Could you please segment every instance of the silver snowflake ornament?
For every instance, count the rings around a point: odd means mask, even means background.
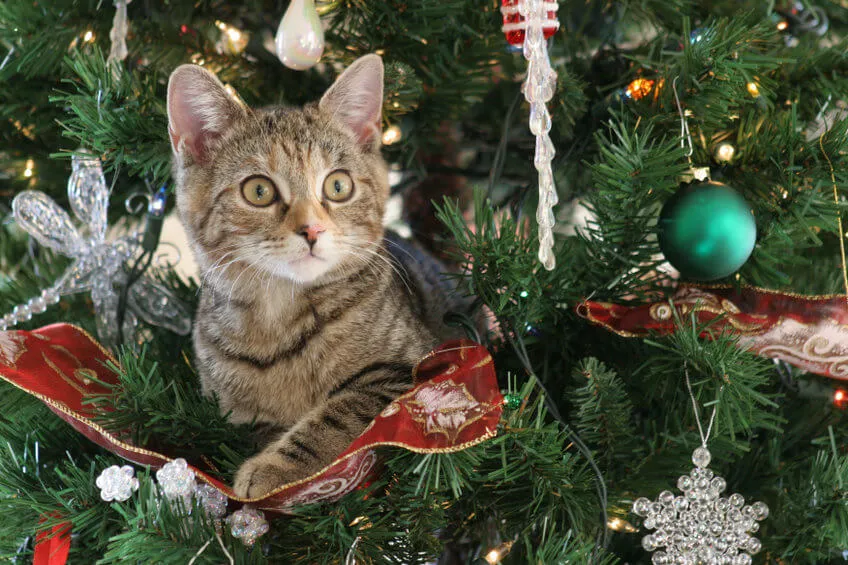
[[[48,306],[59,302],[61,296],[89,290],[95,308],[98,336],[109,346],[118,345],[117,312],[119,297],[116,287],[128,278],[123,264],[137,253],[142,237],[137,231],[113,240],[107,240],[107,212],[109,193],[99,159],[87,156],[73,156],[72,173],[68,182],[68,197],[72,211],[82,225],[80,230],[69,214],[45,193],[33,190],[22,191],[12,202],[13,218],[18,225],[42,245],[74,260],[55,284],[0,319],[0,331],[30,319],[32,315],[44,312]],[[190,333],[191,321],[188,311],[170,291],[149,277],[142,277],[129,288],[128,310],[125,314],[122,328],[124,336],[134,336],[138,316],[152,324],[164,327],[183,335]]]
[[[184,509],[189,512],[191,511],[192,498],[196,487],[195,472],[189,468],[185,459],[179,458],[166,464],[156,472],[156,477],[163,496],[169,500],[173,501],[179,499],[183,501]]]
[[[753,562],[751,556],[761,550],[761,542],[750,534],[759,530],[759,522],[768,517],[768,506],[760,501],[746,506],[744,496],[735,493],[726,498],[721,495],[726,488],[726,481],[707,468],[712,457],[706,447],[698,447],[691,458],[696,466],[690,473],[679,478],[677,485],[683,496],[676,496],[670,491],[661,492],[655,502],[641,497],[634,502],[633,512],[644,519],[644,527],[655,532],[644,537],[641,543],[646,551],[653,552],[652,563],[660,565],[749,565]]]
[[[246,505],[243,508],[235,512],[226,519],[228,525],[233,536],[242,540],[244,544],[249,546],[253,545],[258,538],[269,530],[268,522],[265,519],[263,512]]]
[[[98,476],[95,482],[96,486],[101,490],[101,498],[105,501],[109,502],[114,501],[122,502],[128,500],[134,491],[138,490],[139,486],[139,481],[134,475],[134,468],[128,465],[120,467],[116,465],[107,468]]]

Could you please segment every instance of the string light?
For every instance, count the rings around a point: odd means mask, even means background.
[[[34,172],[34,167],[35,165],[33,159],[28,159],[26,162],[26,167],[23,173],[23,177],[29,178],[33,176]]]
[[[789,26],[788,22],[785,20],[781,20],[777,25],[777,30],[781,31],[785,31]]]
[[[715,154],[716,161],[720,163],[726,163],[730,162],[733,158],[735,154],[735,148],[732,143],[727,142],[723,142],[716,147]]]
[[[355,526],[364,521],[368,521],[368,517],[363,515],[361,515],[357,517],[348,525],[351,527]],[[364,527],[360,529],[366,529]]]
[[[87,43],[92,43],[95,39],[95,35],[91,30],[87,30],[83,36],[83,41]]]
[[[656,81],[651,79],[637,78],[630,83],[625,89],[624,93],[626,97],[635,100],[639,100],[651,93]]]
[[[508,554],[514,542],[506,542],[490,550],[484,557],[485,561],[490,565],[494,565],[499,564],[501,560],[504,556]]]
[[[391,145],[401,140],[402,136],[402,132],[400,127],[396,125],[392,125],[383,132],[382,139],[382,143],[385,145]]]
[[[234,54],[235,55],[239,54],[246,48],[249,39],[247,35],[239,29],[235,27],[220,21],[216,21],[215,25],[222,33],[220,40],[216,44],[216,50],[220,53]]]
[[[614,531],[622,531],[630,533],[638,531],[635,527],[627,521],[617,517],[612,517],[607,523],[608,528]]]
[[[760,94],[758,86],[755,82],[749,82],[747,85],[747,89],[750,95],[755,98],[759,96]]]
[[[833,398],[833,403],[838,407],[842,408],[845,404],[848,399],[848,394],[845,390],[841,389],[837,389],[834,393]]]

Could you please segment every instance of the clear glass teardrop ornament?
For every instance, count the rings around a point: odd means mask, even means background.
[[[277,56],[285,66],[295,70],[305,70],[315,65],[321,58],[325,45],[323,28],[313,0],[292,0],[281,21],[275,39]]]

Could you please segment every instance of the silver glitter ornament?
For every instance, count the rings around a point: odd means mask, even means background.
[[[156,472],[156,476],[162,495],[170,501],[181,499],[187,512],[191,511],[192,498],[196,487],[195,475],[194,471],[188,468],[186,460],[179,458],[166,464]]]
[[[122,502],[128,500],[134,491],[138,490],[139,486],[139,481],[134,475],[134,468],[128,465],[121,467],[115,465],[107,468],[98,476],[95,482],[96,486],[101,489],[101,498],[105,501],[109,502],[113,501]]]
[[[249,546],[253,545],[258,538],[269,530],[269,526],[262,512],[246,505],[243,508],[235,512],[226,519],[228,525],[233,536],[242,540],[244,544]]]
[[[48,305],[56,304],[62,296],[90,290],[95,310],[98,336],[108,346],[118,345],[117,311],[119,296],[116,285],[126,281],[125,262],[137,252],[142,236],[138,231],[111,241],[106,240],[109,191],[98,158],[75,155],[72,160],[72,173],[68,183],[68,196],[73,213],[84,225],[82,230],[78,229],[70,215],[44,193],[32,190],[23,191],[12,201],[13,217],[16,223],[42,245],[74,260],[54,285],[0,319],[0,332],[29,319],[35,314],[43,312]],[[129,290],[129,302],[122,329],[124,336],[134,336],[138,316],[151,324],[161,326],[185,336],[191,331],[191,318],[186,307],[166,288],[147,277],[141,277]]]

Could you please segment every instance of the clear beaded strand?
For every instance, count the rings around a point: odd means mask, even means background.
[[[542,0],[523,0],[518,8],[525,21],[525,38],[523,46],[523,53],[528,62],[527,76],[521,90],[530,106],[529,128],[536,137],[534,164],[539,176],[539,200],[537,212],[537,220],[539,228],[539,258],[546,269],[551,270],[555,267],[553,228],[555,221],[553,210],[558,201],[551,164],[555,154],[555,148],[549,136],[551,120],[546,104],[553,97],[557,76],[551,65],[544,33],[544,27],[559,24],[548,19],[549,12],[556,12],[558,3]]]
[[[57,304],[60,300],[60,294],[55,287],[51,287],[42,291],[39,296],[29,299],[26,303],[15,306],[12,311],[8,313],[0,319],[0,331],[5,331],[16,326],[16,325],[30,320],[34,314],[39,314],[44,312],[49,306]]]

